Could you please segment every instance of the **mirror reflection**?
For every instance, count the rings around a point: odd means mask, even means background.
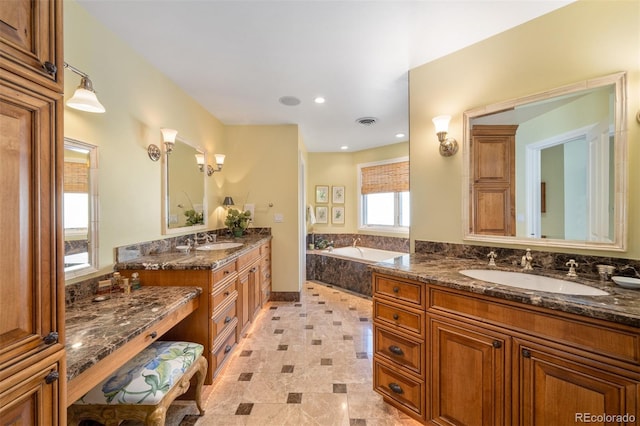
[[[487,107],[465,113],[465,141],[469,170],[467,205],[469,214],[467,239],[498,241],[522,240],[528,244],[532,242],[547,245],[622,248],[624,244],[624,205],[623,192],[625,163],[624,154],[626,143],[621,132],[624,107],[624,74],[617,74],[493,107]]]
[[[202,150],[198,149],[181,139],[177,139],[171,154],[163,154],[164,161],[165,187],[165,213],[164,217],[165,233],[178,232],[189,229],[205,229],[207,217],[205,203],[206,169],[198,165],[198,158],[206,164],[206,158],[200,157],[206,154]]]
[[[96,270],[97,266],[97,223],[96,219],[97,205],[96,183],[97,156],[96,147],[83,142],[65,138],[64,151],[63,204],[63,221],[65,248],[64,267],[66,278],[85,274]]]

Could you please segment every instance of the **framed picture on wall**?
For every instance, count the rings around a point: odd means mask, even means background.
[[[332,189],[332,203],[337,204],[344,204],[345,200],[345,187],[343,186],[333,186]]]
[[[327,224],[328,222],[328,207],[324,206],[316,206],[316,223]]]
[[[344,220],[344,216],[345,212],[344,207],[332,207],[332,223],[335,224],[344,224],[345,218]]]
[[[316,203],[328,203],[329,201],[329,186],[325,185],[317,185],[316,188],[316,192],[315,199]]]

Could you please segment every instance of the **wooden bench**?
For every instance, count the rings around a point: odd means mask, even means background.
[[[144,422],[145,426],[164,426],[168,406],[179,396],[187,392],[192,377],[196,375],[195,401],[200,414],[204,414],[201,398],[203,385],[207,369],[206,359],[202,355],[203,345],[189,342],[174,342],[156,341],[139,353],[108,378],[87,393],[68,408],[68,425],[76,426],[81,420],[92,420],[102,423],[106,426],[116,426],[123,420],[136,420]]]

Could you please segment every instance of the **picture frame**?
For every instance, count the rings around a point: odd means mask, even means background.
[[[328,222],[328,207],[326,206],[316,206],[316,223],[325,224],[329,223]]]
[[[315,199],[316,203],[328,203],[329,201],[329,186],[327,185],[316,185],[315,194]]]
[[[332,208],[332,223],[335,224],[343,224],[345,223],[344,214],[345,216],[345,211],[344,207],[339,206],[335,206],[333,207]]]
[[[345,200],[345,187],[343,186],[333,186],[332,189],[332,203],[335,204],[344,204]]]

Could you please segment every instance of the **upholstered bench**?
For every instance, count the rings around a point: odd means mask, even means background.
[[[174,400],[188,390],[191,378],[196,374],[197,384],[195,391],[195,401],[201,416],[204,414],[201,398],[203,384],[207,368],[206,358],[202,357],[203,345],[187,342],[174,342],[156,341],[135,356],[107,379],[95,387],[68,408],[68,424],[76,426],[81,420],[94,420],[107,426],[118,425],[121,420],[142,420],[146,426],[164,426],[167,409]]]

